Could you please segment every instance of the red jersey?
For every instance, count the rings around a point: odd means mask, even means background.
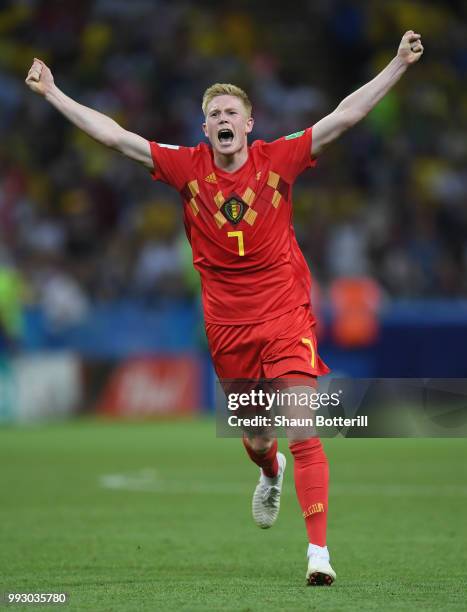
[[[227,325],[250,324],[275,318],[301,305],[310,303],[311,274],[297,243],[292,223],[292,186],[299,174],[316,163],[311,156],[312,127],[272,142],[256,141],[248,148],[248,160],[237,171],[228,173],[215,166],[211,147],[203,142],[195,147],[187,147],[150,143],[154,165],[153,178],[164,182],[176,188],[183,200],[185,229],[193,251],[193,262],[201,277],[203,309],[206,322]]]

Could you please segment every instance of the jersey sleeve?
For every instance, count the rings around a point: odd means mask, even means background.
[[[154,167],[150,174],[154,180],[159,180],[174,187],[180,191],[189,179],[191,173],[193,153],[194,149],[190,147],[162,144],[151,141],[150,144],[151,153]]]
[[[278,139],[270,143],[267,143],[268,153],[278,172],[292,182],[306,169],[316,166],[317,160],[312,155],[312,126],[306,129]]]

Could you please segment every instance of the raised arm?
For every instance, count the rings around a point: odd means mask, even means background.
[[[420,35],[410,30],[403,35],[397,54],[391,61],[376,77],[343,100],[334,111],[322,119],[313,126],[312,151],[313,156],[318,155],[325,146],[337,138],[345,131],[363,119],[398,81],[410,65],[419,60],[423,52],[423,48]]]
[[[140,136],[126,130],[113,120],[105,115],[78,103],[66,95],[56,86],[50,69],[40,60],[35,58],[25,82],[33,92],[40,94],[75,125],[97,141],[120,152],[126,156],[141,163],[152,170],[153,166],[149,142]]]

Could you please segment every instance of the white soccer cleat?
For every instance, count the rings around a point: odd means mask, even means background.
[[[330,586],[336,579],[336,574],[329,562],[329,555],[326,547],[321,548],[313,545],[309,545],[308,562],[308,566],[306,576],[307,585],[312,586]]]
[[[277,457],[279,467],[277,476],[273,478],[266,477],[261,468],[259,482],[254,492],[252,503],[252,512],[254,521],[260,528],[265,529],[270,528],[275,522],[278,516],[280,508],[280,499],[286,463],[286,458],[282,453],[278,452]]]

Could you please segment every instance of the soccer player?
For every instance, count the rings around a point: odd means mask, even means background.
[[[216,84],[206,89],[202,104],[205,119],[203,130],[209,142],[190,147],[160,144],[125,130],[110,118],[78,103],[64,94],[55,84],[50,70],[40,59],[35,59],[26,79],[27,86],[41,95],[74,124],[96,140],[143,164],[150,170],[154,179],[163,181],[177,189],[183,201],[186,232],[193,251],[193,262],[201,277],[206,334],[218,379],[278,379],[299,376],[313,387],[317,377],[329,371],[318,355],[310,299],[311,275],[296,240],[292,224],[292,187],[298,175],[315,165],[317,157],[326,146],[367,115],[423,52],[420,34],[408,30],[403,36],[396,55],[375,78],[344,99],[335,110],[311,127],[271,142],[256,141],[249,147],[247,139],[253,128],[252,106],[245,92],[231,84]],[[337,577],[330,564],[326,541],[328,498],[328,464],[319,438],[289,439],[289,446],[294,459],[294,474],[297,497],[302,510],[309,542],[306,580],[309,585],[330,585]],[[260,479],[253,496],[253,518],[261,528],[270,528],[277,518],[286,459],[277,449],[277,440],[267,436],[244,436],[244,445],[249,456],[260,468]]]

